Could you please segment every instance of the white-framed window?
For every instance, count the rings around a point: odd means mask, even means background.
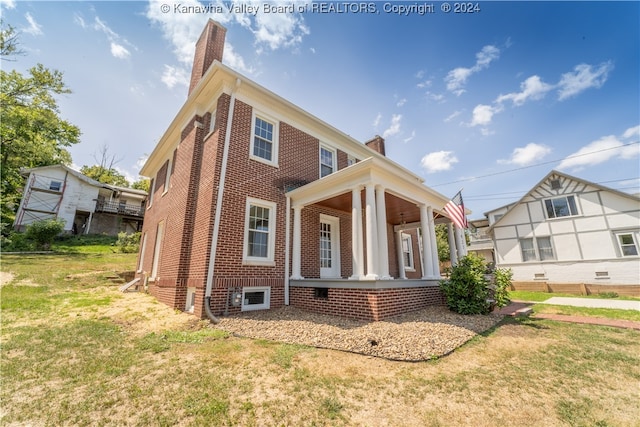
[[[167,165],[165,178],[164,185],[163,195],[167,193],[169,189],[170,185],[171,175],[172,161],[171,157],[170,159],[168,159],[166,163]]]
[[[194,287],[188,287],[187,290],[185,307],[185,311],[188,312],[192,313],[194,312],[195,304],[196,288]]]
[[[144,258],[146,249],[147,237],[148,233],[146,231],[142,237],[140,253],[140,257],[138,263],[137,272],[139,273],[143,271]]]
[[[241,311],[246,311],[268,309],[270,308],[270,287],[244,287],[242,293],[242,302]]]
[[[62,186],[62,182],[60,181],[51,181],[50,183],[49,190],[56,191],[61,191]]]
[[[153,202],[154,188],[155,184],[155,180],[156,179],[152,178],[150,180],[148,197],[147,202],[147,209],[151,208]]]
[[[523,262],[534,261],[538,261],[554,260],[555,257],[550,236],[545,237],[529,238],[523,238],[519,240]]]
[[[616,235],[620,250],[621,256],[637,256],[639,252],[638,249],[638,244],[635,237],[633,233],[629,232],[622,233],[617,233]]]
[[[353,165],[357,163],[357,159],[352,155],[348,155],[347,160],[347,166],[349,166]]]
[[[254,112],[252,120],[252,130],[250,146],[250,158],[270,165],[277,166],[278,158],[278,128],[277,121],[269,118],[265,115]]]
[[[415,271],[413,251],[412,239],[411,235],[402,233],[401,238],[402,236],[402,242],[403,262],[405,271]]]
[[[320,168],[320,178],[324,177],[333,173],[336,169],[336,151],[333,149],[323,145],[321,145],[320,148],[319,158]]]
[[[576,204],[575,198],[572,194],[571,196],[565,196],[554,198],[544,200],[545,210],[548,219],[570,216],[578,215],[577,205]]]
[[[151,273],[151,278],[156,279],[158,274],[159,266],[161,251],[164,235],[164,229],[165,223],[164,221],[160,221],[157,226],[156,238],[154,248],[154,253],[152,266]]]
[[[211,113],[209,127],[208,133],[212,133],[215,129],[216,121],[217,110],[213,110]]]
[[[276,212],[276,203],[261,200],[247,197],[245,216],[244,246],[243,253],[243,261],[245,264],[262,265],[274,265],[275,238]]]

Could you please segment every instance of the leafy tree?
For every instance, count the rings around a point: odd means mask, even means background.
[[[450,250],[449,246],[447,224],[438,224],[435,226],[438,257],[440,262],[450,261]]]
[[[145,190],[143,191],[149,192],[150,184],[150,180],[146,178],[141,177],[131,185],[131,188],[141,190]]]
[[[105,169],[104,167],[97,165],[92,166],[85,166],[81,167],[80,172],[88,177],[100,182],[117,186],[125,187],[129,187],[129,183],[125,176],[113,168]]]
[[[71,164],[71,156],[66,148],[80,141],[80,129],[61,117],[55,96],[72,93],[63,81],[63,75],[60,71],[47,69],[40,63],[29,70],[26,76],[14,70],[10,71],[0,70],[0,191],[2,195],[2,202],[0,208],[0,221],[4,227],[13,222],[18,207],[24,180],[20,174],[20,168],[30,168],[55,164]],[[14,28],[9,26],[0,28],[0,52],[4,61],[8,55],[19,54]]]

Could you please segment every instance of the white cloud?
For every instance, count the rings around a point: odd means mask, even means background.
[[[177,85],[181,85],[189,88],[190,80],[190,72],[183,68],[170,66],[165,64],[164,67],[165,68],[161,78],[161,80],[170,90]]]
[[[416,134],[415,129],[408,138],[403,139],[403,142],[406,143],[407,143],[414,139]]]
[[[501,103],[508,100],[512,101],[514,106],[520,106],[530,99],[535,100],[543,98],[547,92],[553,89],[553,86],[543,82],[542,81],[539,76],[535,75],[528,78],[523,82],[521,84],[521,91],[507,94],[508,95],[500,95],[496,100],[497,103]]]
[[[376,128],[378,127],[382,118],[382,114],[380,113],[379,112],[373,122],[373,127]]]
[[[580,170],[587,166],[591,166],[603,163],[614,158],[629,159],[636,157],[640,154],[640,147],[636,144],[625,146],[615,135],[609,135],[592,142],[581,148],[577,151],[568,156],[558,165],[558,169],[565,169]]]
[[[34,36],[43,35],[42,26],[35,21],[31,14],[27,12],[25,15],[25,17],[28,23],[29,23],[29,27],[23,29],[24,32],[30,34]]]
[[[418,70],[420,71],[416,72],[415,76],[417,79],[421,79],[423,78],[425,74],[424,70]]]
[[[125,47],[114,42],[111,42],[111,54],[115,57],[121,59],[125,59],[129,57],[130,53]]]
[[[402,118],[402,114],[393,114],[392,117],[390,127],[383,131],[382,136],[385,139],[391,136],[393,136],[399,133],[400,131],[400,123]]]
[[[613,64],[609,61],[601,64],[594,69],[591,65],[585,64],[580,64],[575,67],[573,71],[563,74],[558,84],[558,99],[561,101],[576,95],[590,88],[600,88],[607,80],[609,72],[613,70]]]
[[[80,14],[76,13],[75,13],[73,18],[74,22],[82,28],[85,29],[87,28],[87,25],[84,19]]]
[[[460,115],[463,112],[461,111],[455,111],[444,119],[444,122],[449,122]]]
[[[444,102],[444,95],[442,94],[437,94],[429,91],[429,92],[426,93],[427,98],[431,100],[439,103]]]
[[[401,98],[403,99],[398,100],[396,104],[397,107],[401,107],[406,104],[407,100],[406,98]]]
[[[509,159],[503,160],[505,159],[498,160],[498,163],[503,164],[514,164],[520,166],[524,166],[532,164],[542,159],[551,152],[551,148],[541,144],[530,143],[523,147],[519,147],[514,149]]]
[[[480,51],[476,53],[476,63],[470,68],[458,67],[450,71],[445,78],[447,89],[458,96],[465,92],[464,87],[468,78],[472,75],[488,67],[491,62],[499,58],[500,50],[496,47],[492,45],[486,45]]]
[[[495,106],[479,104],[474,108],[472,120],[469,126],[483,126],[487,125],[491,122],[493,115],[501,111],[503,109],[499,106]]]
[[[282,47],[290,47],[295,46],[301,43],[303,38],[311,32],[305,24],[302,15],[295,13],[258,13],[255,19],[255,27],[253,31],[257,44],[266,44],[271,50],[276,50]],[[294,3],[288,1],[277,1],[271,2],[274,6],[283,5],[289,5]]]
[[[433,173],[437,172],[450,170],[452,168],[453,164],[458,163],[458,159],[455,156],[452,151],[436,151],[438,152],[433,152],[426,155],[421,159],[421,166],[429,173]]]
[[[0,0],[0,6],[4,7],[8,9],[14,9],[16,5],[15,0]]]
[[[624,139],[639,138],[640,136],[640,125],[637,126],[633,127],[632,127],[628,129],[624,132],[622,136]]]

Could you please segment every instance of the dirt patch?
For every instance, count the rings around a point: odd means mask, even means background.
[[[8,272],[0,272],[0,286],[3,286],[13,281],[14,277],[13,274],[12,274]]]

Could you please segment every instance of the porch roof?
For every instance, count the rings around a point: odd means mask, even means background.
[[[433,208],[436,215],[449,218],[443,208],[449,199],[436,191],[424,185],[422,178],[391,162],[387,162],[376,157],[370,157],[355,164],[288,192],[286,194],[291,200],[291,207],[304,206],[317,204],[348,212],[351,207],[351,193],[353,189],[362,188],[368,184],[381,185],[385,190],[386,195],[387,217],[390,223],[419,221],[417,206],[424,204]]]

